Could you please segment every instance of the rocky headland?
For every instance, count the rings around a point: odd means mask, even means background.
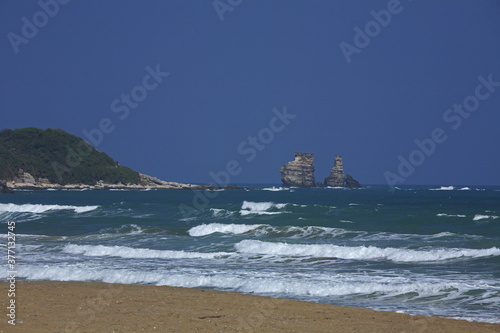
[[[224,186],[188,184],[164,181],[157,178],[140,173],[121,165],[106,154],[98,150],[80,138],[59,129],[51,129],[43,130],[35,128],[26,128],[14,130],[7,129],[0,132],[0,193],[10,193],[14,190],[54,190],[83,189],[101,190],[112,189],[139,190],[158,189],[191,190],[243,189],[238,186]]]
[[[288,162],[280,168],[281,178],[284,187],[312,188],[331,187],[360,188],[363,186],[350,175],[345,176],[343,164],[342,156],[336,154],[334,161],[334,165],[329,175],[325,179],[323,183],[319,182],[316,184],[314,174],[315,168],[313,163],[314,161],[314,153],[300,153],[296,152],[294,161]]]

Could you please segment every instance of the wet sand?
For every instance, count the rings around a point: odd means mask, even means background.
[[[16,326],[8,324],[7,310],[9,299],[7,295],[8,285],[4,281],[1,296],[4,312],[0,327],[0,332],[204,332],[339,332],[381,333],[444,332],[456,333],[483,332],[500,332],[500,324],[491,324],[433,317],[419,316],[291,300],[277,299],[229,292],[184,288],[78,282],[34,281],[18,281],[16,285]]]

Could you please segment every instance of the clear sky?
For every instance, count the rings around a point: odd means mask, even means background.
[[[343,155],[345,171],[364,184],[385,184],[388,180],[394,184],[475,185],[500,185],[500,1],[414,1],[224,0],[211,1],[52,0],[28,1],[0,1],[0,93],[1,109],[0,128],[60,128],[93,143],[121,164],[165,180],[204,183],[213,182],[210,172],[221,175],[230,160],[231,183],[280,183],[279,167],[293,159],[294,151],[315,153],[316,179],[321,182],[329,173],[336,154]]]

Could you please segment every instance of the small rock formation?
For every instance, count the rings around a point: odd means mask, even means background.
[[[346,177],[345,183],[345,187],[350,188],[360,188],[362,187],[359,182],[355,180],[352,176],[348,175]]]
[[[336,155],[334,161],[334,165],[328,177],[326,177],[324,181],[324,185],[330,187],[344,187],[345,176],[344,174],[342,156],[338,155]]]
[[[284,165],[280,168],[281,178],[283,183],[283,187],[302,187],[300,188],[309,187],[316,187],[314,172],[315,168],[313,162],[314,158],[314,154],[310,153],[301,153],[295,152],[295,157],[294,161],[289,162]]]

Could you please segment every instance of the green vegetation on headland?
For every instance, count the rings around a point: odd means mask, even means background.
[[[27,189],[132,189],[138,190],[147,189],[202,190],[233,189],[242,189],[242,187],[226,185],[221,186],[188,184],[164,181],[135,171],[131,169],[120,165],[105,153],[99,151],[82,139],[59,129],[51,129],[43,130],[35,128],[14,129],[6,129],[0,132],[0,193],[12,192],[12,190]]]
[[[105,153],[99,151],[79,137],[70,134],[60,129],[49,129],[43,130],[35,128],[5,129],[0,132],[0,180],[18,182],[22,176],[20,170],[32,176],[37,183],[42,181],[57,184],[81,184],[94,185],[99,181],[110,184],[139,184],[141,180],[140,173],[120,165]]]

